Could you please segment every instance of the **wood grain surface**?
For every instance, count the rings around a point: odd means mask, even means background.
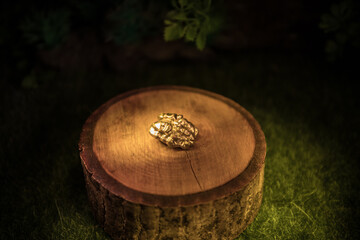
[[[235,109],[223,102],[202,94],[175,90],[155,90],[132,95],[112,105],[99,119],[95,127],[93,141],[93,150],[101,165],[109,175],[126,186],[135,190],[147,193],[161,195],[183,195],[205,191],[222,185],[239,175],[247,166],[254,152],[255,140],[251,127],[245,118]],[[162,112],[177,113],[181,114],[190,121],[199,129],[200,133],[195,142],[195,146],[187,150],[174,149],[170,148],[150,136],[149,132],[150,124],[157,120],[157,116]]]
[[[151,205],[164,203],[165,205],[190,204],[207,201],[228,195],[243,187],[253,178],[264,163],[265,155],[265,139],[260,127],[254,118],[238,104],[222,96],[207,91],[184,87],[170,87],[165,86],[138,90],[120,95],[101,106],[87,121],[83,129],[79,146],[83,165],[92,173],[94,178],[99,178],[114,193],[132,201]],[[155,121],[161,112],[173,112],[182,114],[199,129],[199,135],[193,147],[188,150],[172,149],[167,147],[152,137],[148,132],[151,123]],[[161,196],[161,200],[153,199],[152,195]],[[191,202],[191,197],[197,198],[195,202]]]

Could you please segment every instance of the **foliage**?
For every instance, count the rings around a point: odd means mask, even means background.
[[[32,13],[34,14],[30,17],[26,18],[19,28],[23,31],[23,35],[28,44],[32,44],[36,45],[40,49],[49,49],[53,48],[62,42],[69,32],[70,28],[70,12],[67,10],[56,10],[52,11]]]
[[[39,85],[35,74],[32,71],[32,73],[26,76],[21,83],[21,86],[24,88],[30,89],[34,89],[38,88]]]
[[[107,26],[105,26],[106,36],[107,41],[111,40],[120,45],[139,42],[146,37],[156,34],[160,31],[161,22],[163,21],[164,14],[167,8],[167,5],[160,1],[131,0],[126,0],[116,5],[115,10],[111,11],[106,18],[107,18]]]
[[[170,41],[178,39],[183,38],[187,41],[196,43],[196,47],[200,50],[204,49],[206,44],[207,38],[210,34],[214,33],[219,30],[222,23],[222,19],[211,14],[212,6],[212,0],[199,0],[195,1],[183,0],[172,0],[172,5],[175,9],[168,12],[167,17],[165,21],[164,37],[165,41]]]
[[[142,6],[139,0],[132,1],[128,0],[119,5],[116,10],[109,15],[108,19],[111,25],[110,30],[111,37],[114,42],[121,45],[136,42],[140,40],[144,35],[146,27],[146,23],[143,17],[142,12]]]
[[[96,25],[96,22],[102,17],[103,11],[103,10],[96,1],[86,1],[72,0],[70,4],[71,11],[77,14],[73,14],[73,20],[74,22],[78,22],[79,25],[85,24],[87,25],[91,24],[92,25]]]
[[[71,28],[77,32],[77,27],[89,26],[97,31],[105,33],[105,40],[114,42],[120,45],[128,44],[138,42],[148,36],[154,35],[162,31],[161,22],[165,21],[164,37],[166,41],[170,41],[182,38],[189,42],[195,42],[198,49],[203,50],[210,35],[217,33],[221,27],[223,20],[219,13],[219,9],[214,9],[220,0],[215,3],[210,0],[198,0],[194,1],[186,0],[172,0],[171,4],[167,1],[124,0],[122,1],[86,2],[77,0],[70,2],[66,2],[62,7],[57,10],[51,9],[47,6],[35,6],[32,14],[20,22],[20,29],[27,44],[34,45],[39,49],[50,49],[60,44],[69,33]]]
[[[326,41],[325,50],[328,55],[329,60],[332,61],[342,57],[347,48],[360,48],[360,14],[359,16],[360,5],[351,0],[344,0],[337,4],[334,4],[331,6],[330,13],[323,14],[319,26],[328,36],[328,40]]]

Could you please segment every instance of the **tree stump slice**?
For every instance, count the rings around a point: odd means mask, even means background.
[[[207,91],[188,87],[172,86],[160,86],[131,91],[120,95],[110,100],[95,111],[87,120],[82,131],[79,145],[81,161],[83,168],[90,205],[98,222],[113,239],[234,239],[253,221],[261,205],[264,176],[264,165],[266,149],[265,137],[259,125],[252,115],[237,103],[220,95]],[[164,112],[181,114],[199,129],[199,134],[191,148],[186,150],[169,148],[149,134],[150,125],[157,120],[157,116]]]

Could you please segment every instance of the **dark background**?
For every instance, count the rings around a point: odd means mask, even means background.
[[[216,8],[212,10],[223,18],[223,23],[218,32],[208,37],[206,48],[202,51],[197,50],[194,44],[180,40],[168,42],[163,41],[164,20],[168,11],[174,9],[170,1],[83,1],[14,1],[1,2],[0,43],[1,54],[0,65],[0,161],[1,197],[0,239],[103,239],[107,237],[93,219],[87,201],[77,145],[83,122],[96,108],[112,97],[132,89],[156,85],[186,85],[209,90],[233,99],[252,113],[263,128],[268,144],[263,206],[256,220],[239,239],[359,239],[359,144],[358,57],[360,44],[359,21],[359,4],[354,1],[265,0],[251,1],[212,1]]]

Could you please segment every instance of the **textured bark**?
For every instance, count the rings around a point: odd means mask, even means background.
[[[109,192],[100,185],[97,181],[92,178],[90,173],[84,170],[87,192],[92,209],[97,221],[113,239],[139,239],[143,240],[154,239],[161,239],[165,240],[176,239],[202,240],[207,239],[234,239],[253,221],[259,210],[262,199],[262,192],[264,177],[264,169],[263,167],[256,177],[243,189],[227,197],[213,201],[209,203],[192,206],[178,207],[157,207],[131,203]]]

